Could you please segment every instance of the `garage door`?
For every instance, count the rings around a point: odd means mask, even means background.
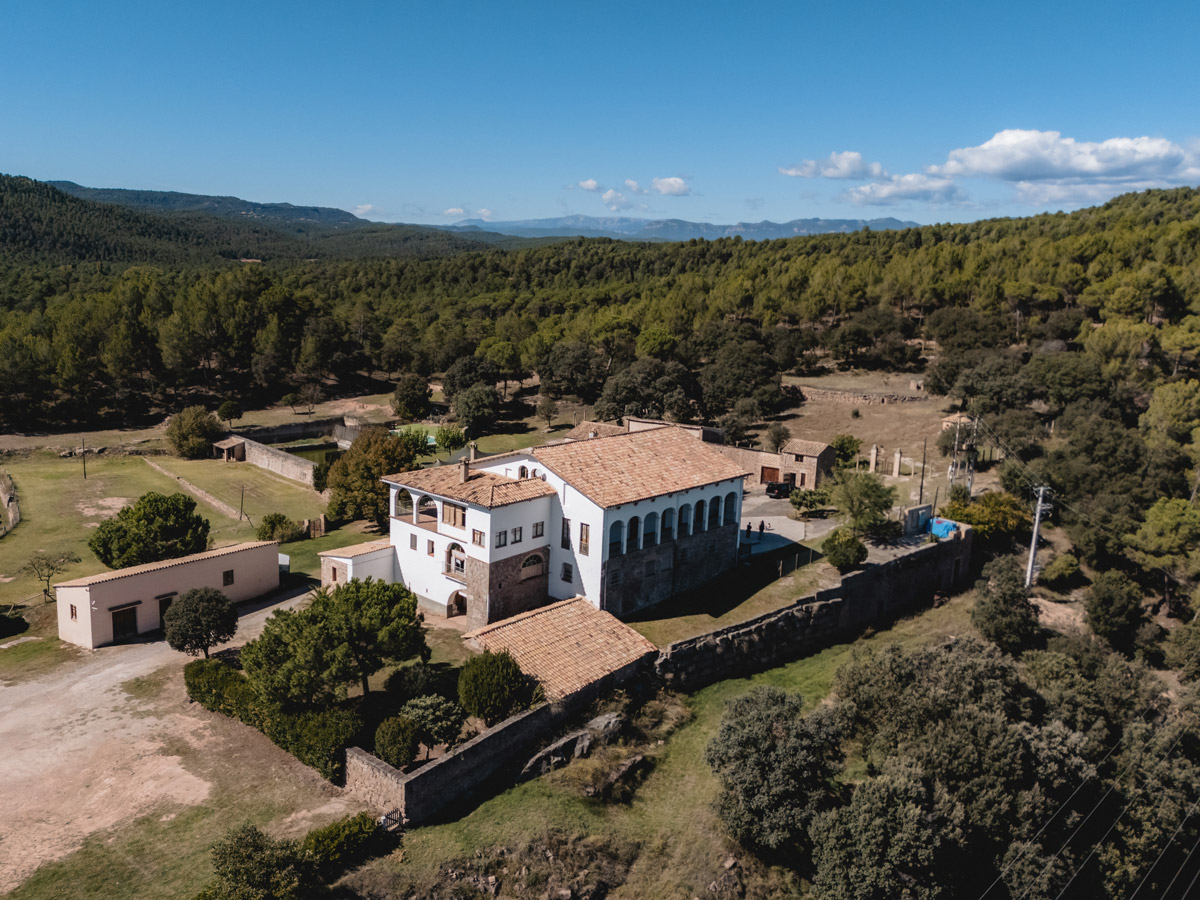
[[[780,471],[778,467],[765,467],[761,467],[760,483],[777,482],[780,480]]]
[[[137,611],[135,607],[112,611],[113,627],[113,642],[119,642],[136,638],[138,634],[137,621]]]

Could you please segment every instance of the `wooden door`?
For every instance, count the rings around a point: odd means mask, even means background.
[[[778,467],[761,467],[761,476],[760,483],[777,482],[780,480],[780,471]]]
[[[135,639],[138,635],[137,612],[136,607],[112,611],[113,629],[113,642],[120,642]]]

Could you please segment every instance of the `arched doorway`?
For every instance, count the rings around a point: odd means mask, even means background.
[[[459,543],[451,543],[446,550],[445,568],[444,575],[460,580],[465,580],[465,572],[466,554],[464,549]]]

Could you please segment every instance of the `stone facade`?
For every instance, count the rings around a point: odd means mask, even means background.
[[[549,601],[550,552],[551,548],[548,543],[522,554],[499,559],[489,566],[490,581],[489,586],[489,613],[491,621],[495,622],[544,605]],[[523,562],[533,554],[541,555],[542,561],[542,574],[521,579]]]
[[[245,462],[313,487],[314,473],[316,465],[313,461],[270,447],[250,439],[244,439],[245,447]]]
[[[820,457],[781,452],[776,453],[724,445],[713,447],[751,472],[745,479],[747,488],[773,481],[792,481],[797,488],[812,489],[826,479],[833,467],[834,455],[832,450]]]
[[[321,585],[333,588],[349,580],[348,567],[345,562],[322,556],[320,560],[321,568]]]
[[[736,553],[738,524],[733,523],[607,559],[603,566],[600,608],[619,617],[663,601],[676,594],[696,588],[722,574],[736,563]]]

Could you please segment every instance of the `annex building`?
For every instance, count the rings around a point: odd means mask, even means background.
[[[390,520],[389,539],[321,553],[323,585],[366,576],[406,584],[432,613],[464,616],[476,628],[560,600],[583,596],[596,608],[621,616],[701,585],[735,565],[738,556],[742,495],[747,469],[682,428],[660,425],[640,430],[616,432],[388,476]]]

